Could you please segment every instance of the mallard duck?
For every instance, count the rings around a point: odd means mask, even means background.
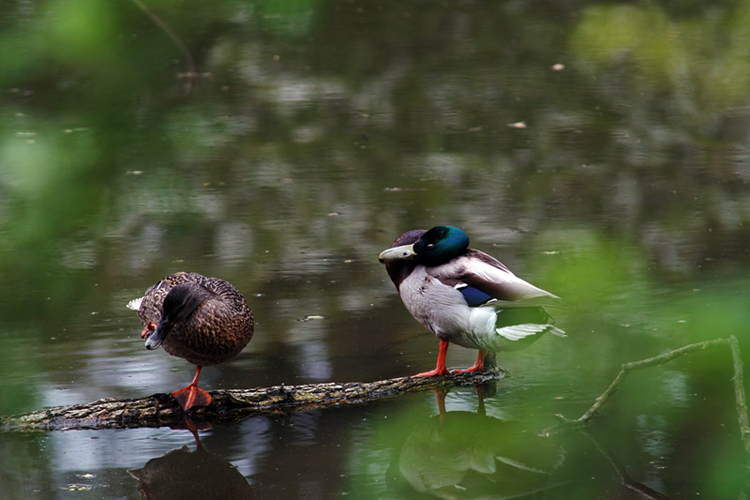
[[[379,255],[404,304],[414,318],[435,335],[440,342],[436,369],[416,375],[423,376],[447,375],[445,359],[449,343],[480,350],[476,362],[469,369],[453,371],[458,373],[484,370],[485,353],[512,350],[526,345],[546,333],[564,336],[564,332],[550,323],[551,319],[543,305],[562,305],[560,298],[515,276],[506,266],[488,254],[469,248],[469,237],[460,228],[440,225],[427,231],[415,230],[402,234],[390,247]]]
[[[211,400],[210,395],[197,386],[202,367],[221,363],[235,357],[247,344],[253,336],[253,316],[244,298],[238,290],[227,281],[190,272],[180,272],[168,276],[149,288],[143,297],[135,299],[128,304],[129,308],[135,310],[145,327],[141,334],[147,349],[153,350],[161,346],[171,355],[183,358],[197,366],[195,376],[189,385],[172,394],[186,412],[193,406],[207,406]]]

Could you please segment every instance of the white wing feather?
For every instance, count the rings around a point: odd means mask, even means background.
[[[137,311],[140,309],[140,304],[141,306],[142,300],[146,297],[140,297],[129,301],[126,307],[132,310]]]
[[[464,284],[475,288],[496,299],[492,304],[493,307],[514,307],[559,306],[563,303],[557,296],[541,289],[516,276],[501,263],[492,257],[479,251],[474,250],[469,254],[458,258],[446,264],[429,269],[429,274],[441,280],[444,284],[455,287]]]

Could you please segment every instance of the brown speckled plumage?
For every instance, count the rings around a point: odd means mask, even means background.
[[[161,345],[168,354],[183,358],[199,367],[221,363],[235,357],[247,344],[253,336],[253,316],[244,298],[238,290],[225,280],[203,276],[193,272],[179,272],[166,277],[148,289],[140,304],[138,315],[144,325],[158,325],[162,317],[164,300],[171,289],[177,285],[193,282],[209,291],[208,298],[186,320],[174,324],[171,330]]]

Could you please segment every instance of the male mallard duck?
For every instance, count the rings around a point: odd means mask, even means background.
[[[148,289],[143,297],[135,299],[128,304],[129,308],[135,310],[145,327],[141,334],[147,349],[152,350],[161,346],[171,355],[183,358],[197,366],[194,378],[188,386],[172,393],[185,411],[194,406],[207,406],[212,399],[208,393],[196,386],[203,366],[221,363],[235,357],[247,344],[253,336],[253,316],[244,298],[238,290],[224,279],[206,277],[196,273],[180,272],[166,277]]]
[[[543,305],[563,304],[557,296],[540,289],[517,277],[504,265],[488,254],[469,248],[469,238],[461,229],[451,226],[436,226],[429,230],[415,230],[402,234],[390,247],[379,255],[379,261],[386,264],[386,269],[407,309],[421,324],[436,335],[440,342],[436,369],[416,376],[446,375],[445,358],[449,343],[479,350],[478,359],[472,367],[454,373],[481,371],[484,367],[484,358],[487,351],[497,352],[514,349],[534,341],[546,332],[565,337],[563,331],[550,324],[550,318]]]

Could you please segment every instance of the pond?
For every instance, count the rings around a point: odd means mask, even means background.
[[[140,320],[125,305],[167,274],[185,270],[226,279],[242,292],[256,316],[255,337],[237,358],[202,370],[201,386],[209,390],[379,380],[416,374],[434,368],[439,341],[409,315],[377,256],[403,232],[447,223],[465,229],[473,246],[498,258],[519,276],[563,298],[568,307],[550,311],[568,338],[547,335],[523,351],[498,354],[497,362],[509,375],[486,388],[454,388],[443,397],[428,391],[362,405],[249,418],[196,431],[167,428],[0,433],[0,499],[264,498],[746,498],[750,484],[736,405],[731,352],[723,346],[632,372],[585,430],[539,435],[558,422],[557,414],[576,419],[590,407],[627,362],[646,359],[692,343],[736,336],[745,364],[750,358],[750,71],[748,2],[537,2],[306,0],[111,2],[100,0],[11,0],[0,4],[0,223],[0,416],[109,398],[140,398],[187,385],[195,368],[181,359],[143,348]],[[451,346],[448,368],[466,368],[477,351]]]

